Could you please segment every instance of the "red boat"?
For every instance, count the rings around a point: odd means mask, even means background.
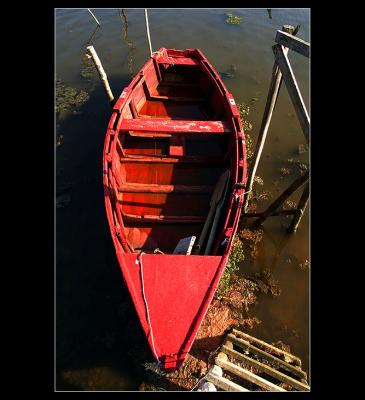
[[[106,134],[103,158],[103,178],[107,216],[120,268],[154,356],[167,372],[179,368],[190,349],[202,320],[212,299],[225,267],[240,216],[246,179],[246,145],[238,109],[233,98],[212,66],[199,49],[178,50],[161,48],[151,58],[123,91],[114,106]]]

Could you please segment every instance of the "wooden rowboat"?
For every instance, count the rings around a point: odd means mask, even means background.
[[[103,157],[103,178],[107,216],[120,268],[154,356],[167,371],[178,368],[189,351],[224,270],[241,211],[246,179],[246,150],[244,133],[235,101],[212,66],[198,49],[177,50],[160,48],[123,91],[114,106],[106,134]]]

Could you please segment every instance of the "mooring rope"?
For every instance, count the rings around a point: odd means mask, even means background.
[[[139,264],[140,266],[141,283],[142,289],[142,293],[145,305],[147,317],[147,320],[149,327],[151,337],[151,341],[154,355],[157,361],[157,365],[160,366],[161,364],[155,348],[153,333],[150,317],[148,305],[145,294],[143,272],[142,255],[146,253],[142,252],[141,252],[136,260],[136,264]]]
[[[150,36],[149,25],[148,18],[147,9],[145,9],[145,13],[146,27],[148,40],[150,52],[150,55],[152,58],[153,54],[151,42]]]
[[[190,390],[190,391],[194,391],[194,390],[199,384],[199,383],[203,381],[211,371],[213,367],[213,365],[207,372],[207,373],[202,376]],[[213,356],[217,353],[221,346],[218,346],[214,351],[209,354],[207,362],[207,365],[209,365],[210,360],[212,356]]]
[[[235,194],[234,197],[235,195],[235,199],[236,201],[241,197],[246,194],[251,192],[253,189],[249,189],[251,190],[245,191],[239,195]]]
[[[92,11],[88,8],[87,10],[88,10],[91,15],[92,15],[98,26],[100,26],[100,24],[98,20]]]

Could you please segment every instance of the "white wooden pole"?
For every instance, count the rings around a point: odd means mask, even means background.
[[[100,60],[93,46],[92,45],[87,47],[87,51],[88,53],[91,57],[97,70],[108,98],[109,102],[112,103],[114,99],[114,97],[109,84],[107,77]]]
[[[90,9],[89,8],[87,9],[93,17],[97,24],[100,26],[100,24],[96,17]]]
[[[149,25],[148,20],[148,16],[147,9],[145,9],[145,13],[146,27],[148,40],[150,52],[150,56],[152,57],[153,53],[152,48],[150,36]]]

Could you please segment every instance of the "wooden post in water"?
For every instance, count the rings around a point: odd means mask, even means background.
[[[151,43],[149,27],[148,16],[147,9],[143,9],[145,10],[145,14],[146,28],[148,41],[149,45],[150,55],[152,58],[153,54],[152,47]]]
[[[296,180],[278,197],[258,219],[254,222],[253,227],[257,227],[261,225],[266,219],[269,216],[278,208],[282,205],[289,196],[300,187],[309,180],[309,171],[308,171]],[[302,209],[304,205],[303,203]],[[309,189],[308,192],[309,195]],[[300,219],[297,220],[300,221]]]
[[[87,47],[87,52],[88,54],[92,59],[97,70],[110,103],[112,106],[114,99],[114,97],[109,84],[107,77],[100,60],[93,46],[92,45]]]
[[[246,195],[243,207],[244,207],[244,213],[248,212],[248,204],[257,168],[260,160],[266,137],[273,113],[282,81],[282,74],[276,60],[273,67],[273,72],[270,86],[261,126],[260,129],[253,159],[253,164],[247,180],[246,188],[246,192],[250,192]],[[284,25],[281,30],[288,33],[293,33],[295,27],[288,25]],[[289,48],[284,48],[285,55],[288,52]]]
[[[304,189],[294,216],[290,225],[288,228],[288,232],[290,232],[295,233],[298,227],[300,222],[308,203],[309,199],[309,183],[308,181]]]

